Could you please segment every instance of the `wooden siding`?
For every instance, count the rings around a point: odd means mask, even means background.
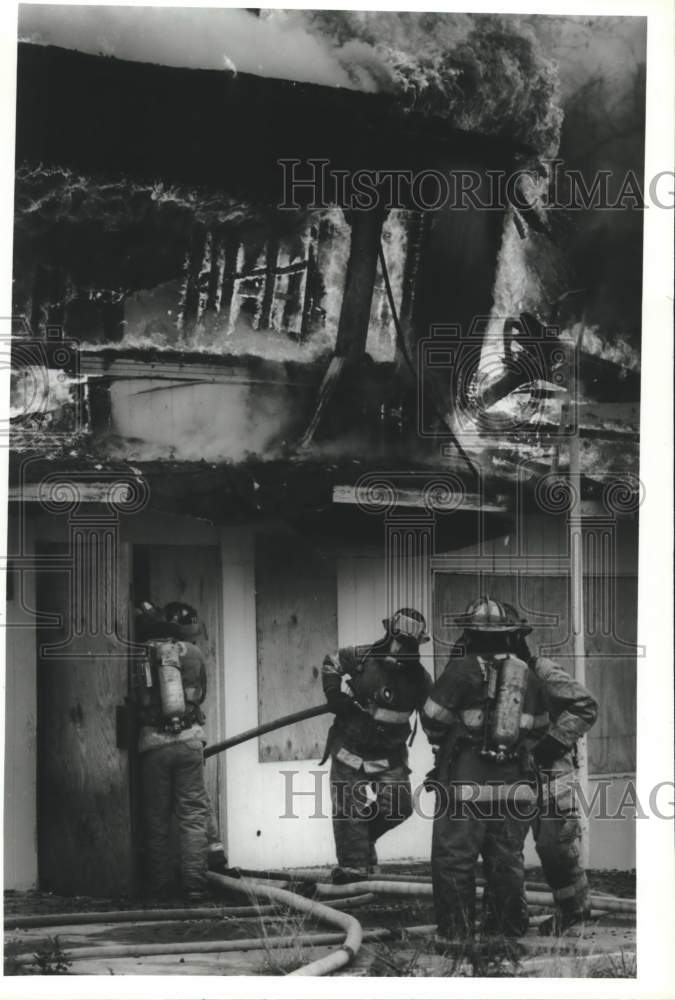
[[[6,623],[4,640],[6,656],[5,677],[5,748],[4,771],[4,886],[6,890],[24,890],[34,888],[37,883],[37,806],[36,785],[37,763],[37,725],[35,608],[36,573],[21,565],[21,558],[31,560],[33,553],[32,524],[21,523],[10,509],[7,548],[8,559]]]
[[[255,568],[259,714],[260,723],[322,703],[324,699],[320,676],[321,665],[326,653],[337,648],[337,589],[335,560],[304,544],[294,536],[261,536],[256,539]],[[306,721],[301,727],[290,727],[260,737],[260,761],[321,759],[329,722],[324,717]]]
[[[104,530],[94,528],[81,546],[84,563],[38,575],[38,609],[45,614],[58,615],[60,624],[38,630],[38,839],[40,888],[65,894],[118,895],[130,892],[133,886],[133,868],[128,757],[127,750],[118,748],[116,721],[117,708],[124,705],[128,689],[127,654],[123,641],[127,633],[127,594],[128,568],[123,547],[117,551],[116,573],[106,572],[103,562],[110,535]],[[68,554],[66,545],[40,545],[39,552],[54,556]],[[96,573],[98,590],[89,585]]]

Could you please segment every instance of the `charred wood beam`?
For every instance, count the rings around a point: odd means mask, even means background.
[[[351,241],[336,341],[335,355],[350,361],[361,357],[365,351],[382,230],[386,212],[376,209],[368,212],[353,212],[348,216],[351,223]]]
[[[309,447],[315,434],[326,406],[334,391],[342,371],[345,362],[345,358],[334,355],[331,360],[321,383],[317,397],[317,400],[312,417],[301,439],[299,447],[303,449]]]
[[[382,231],[386,213],[381,207],[367,212],[351,212],[348,216],[351,226],[351,240],[334,355],[323,378],[312,417],[300,442],[300,448],[307,448],[311,443],[324,411],[334,392],[345,366],[358,360],[365,352]]]

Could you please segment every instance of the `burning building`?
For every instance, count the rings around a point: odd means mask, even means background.
[[[494,177],[537,162],[556,133],[552,94],[524,135],[507,116],[468,114],[479,98],[459,86],[454,119],[418,87],[371,92],[223,70],[160,66],[22,42],[19,46],[9,564],[5,885],[94,894],[133,892],[143,863],[135,804],[134,713],[130,689],[134,602],[185,599],[203,615],[209,673],[208,732],[213,741],[322,700],[319,669],[324,654],[339,644],[373,639],[384,613],[405,602],[421,606],[432,626],[439,666],[453,637],[447,615],[484,589],[521,606],[534,621],[536,640],[564,663],[573,664],[570,580],[583,583],[588,682],[603,707],[589,744],[591,778],[611,775],[617,799],[635,768],[635,647],[639,377],[635,354],[613,348],[588,326],[573,300],[545,218],[510,201],[483,209]],[[289,773],[298,792],[315,791],[327,723],[322,718],[259,738],[207,763],[207,779],[232,863],[254,867],[323,863],[331,857],[330,823],[313,820],[314,799],[297,796],[288,817]],[[406,188],[385,205],[381,187],[355,206],[353,181],[362,170],[428,179],[415,196]],[[632,831],[619,821],[590,845],[592,865],[632,867]],[[418,815],[390,839],[390,857],[427,857],[430,827]],[[434,203],[437,177],[472,177],[473,203],[463,206]],[[569,543],[569,522],[576,517],[585,558],[582,568]],[[418,780],[427,768],[427,750],[418,737],[411,763]]]

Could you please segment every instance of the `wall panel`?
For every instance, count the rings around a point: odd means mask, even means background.
[[[324,698],[320,675],[321,667],[325,654],[337,648],[337,584],[335,559],[313,548],[294,535],[284,536],[260,535],[256,542],[256,610],[259,712],[260,723],[323,703]],[[329,723],[324,716],[296,726],[275,731],[260,737],[260,761],[321,758]]]

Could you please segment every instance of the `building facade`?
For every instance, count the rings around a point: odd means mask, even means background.
[[[533,620],[536,645],[574,671],[573,616],[584,625],[587,683],[601,701],[601,718],[589,738],[591,787],[607,777],[610,813],[635,771],[638,372],[588,349],[571,318],[564,330],[548,326],[507,291],[526,231],[508,204],[493,212],[377,205],[359,212],[344,204],[278,209],[278,162],[289,151],[327,151],[351,177],[364,154],[376,165],[472,170],[482,181],[517,158],[509,142],[450,132],[445,124],[402,114],[381,98],[251,78],[143,66],[20,45],[10,505],[5,778],[5,886],[104,895],[134,892],[143,863],[135,757],[133,608],[142,600],[185,600],[200,611],[209,678],[207,729],[212,742],[322,701],[320,662],[336,646],[378,639],[382,618],[404,603],[421,608],[433,630],[426,666],[440,671],[454,636],[448,617],[482,591],[516,604]],[[207,781],[231,863],[245,867],[315,866],[333,860],[327,770],[319,766],[329,721],[323,717],[255,739],[207,762]],[[591,865],[617,868],[634,866],[633,824],[600,818],[591,838]],[[382,860],[429,856],[431,799],[422,792],[418,814],[383,841]],[[419,785],[432,760],[420,732],[410,750],[414,782]],[[179,108],[194,117],[192,134],[176,149],[170,126]],[[122,123],[113,116],[141,79],[147,100]],[[64,118],[98,114],[89,143]],[[39,132],[35,95],[48,95],[48,128]],[[243,121],[262,116],[247,147]]]

